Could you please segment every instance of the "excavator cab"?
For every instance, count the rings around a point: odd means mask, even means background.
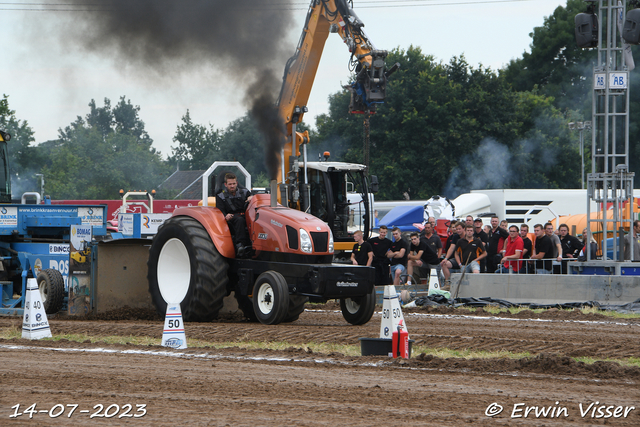
[[[365,235],[369,235],[369,231],[372,227],[372,202],[373,197],[368,184],[363,165],[338,162],[307,162],[307,168],[309,187],[309,203],[308,212],[327,223],[331,229],[335,242],[335,251],[338,255],[344,251],[350,251],[353,246],[353,233],[357,230],[361,230]]]

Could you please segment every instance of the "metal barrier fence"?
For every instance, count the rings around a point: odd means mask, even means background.
[[[514,260],[510,259],[510,266],[507,270],[502,263],[500,268],[494,272],[488,272],[486,273],[507,274],[569,274],[570,270],[568,266],[569,262],[576,262],[577,258],[562,258],[562,261],[557,261],[557,258],[546,258],[544,259],[538,259],[534,260],[530,259],[522,259]],[[521,265],[520,269],[513,268],[519,264]]]
[[[517,265],[519,261],[522,268],[518,269],[512,268],[505,269],[502,263],[500,269],[490,272],[485,270],[485,273],[506,274],[570,274],[569,263],[577,262],[577,258],[563,258],[562,261],[557,261],[557,258],[547,258],[539,260],[533,260],[529,259],[510,259],[511,265]],[[434,280],[439,283],[444,283],[444,278],[440,264],[436,265],[425,265],[422,267],[417,267],[412,276],[405,273],[400,276],[400,285],[405,286],[409,280],[412,285],[424,285],[428,286],[431,281]],[[420,273],[425,271],[428,267],[430,270],[429,276],[423,277]],[[450,269],[450,273],[460,273],[463,269]]]

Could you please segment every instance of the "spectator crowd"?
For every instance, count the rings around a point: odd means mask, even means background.
[[[400,229],[396,227],[391,230],[391,239],[387,238],[388,230],[384,224],[379,227],[379,235],[365,242],[361,233],[353,236],[356,241],[351,261],[358,265],[370,265],[376,269],[376,285],[384,285],[392,283],[397,286],[405,278],[409,281],[418,277],[429,277],[431,269],[435,268],[444,281],[441,290],[450,290],[450,277],[452,271],[474,274],[486,273],[537,274],[567,273],[568,263],[573,260],[586,261],[588,253],[591,259],[595,259],[598,249],[593,236],[589,239],[586,227],[582,233],[581,238],[571,235],[568,224],[560,224],[556,230],[551,223],[533,225],[533,237],[527,224],[509,226],[506,220],[501,221],[497,216],[490,217],[490,226],[484,226],[482,219],[468,216],[463,220],[451,221],[445,240],[436,231],[436,219],[430,216],[421,233],[410,232],[409,241],[405,240]],[[624,238],[624,260],[630,260],[631,248],[633,244],[633,261],[640,261],[640,220],[633,221],[633,230]]]

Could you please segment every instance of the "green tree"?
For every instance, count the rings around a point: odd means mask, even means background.
[[[450,175],[444,189],[446,195],[452,197],[472,189],[511,188],[579,188],[580,178],[580,167],[579,144],[574,140],[566,124],[567,118],[551,104],[553,99],[529,92],[517,93],[519,99],[516,104],[517,115],[525,118],[532,117],[533,123],[525,126],[525,121],[520,121],[527,130],[512,141],[507,138],[486,137],[481,140],[477,148],[461,156],[456,166]]]
[[[93,99],[89,105],[90,112],[85,119],[78,117],[73,123],[59,131],[59,139],[42,145],[41,150],[46,154],[48,161],[42,170],[46,178],[46,190],[53,198],[64,199],[112,199],[117,198],[119,189],[152,189],[168,175],[168,166],[162,162],[161,156],[152,146],[152,142],[144,129],[144,124],[138,117],[139,107],[133,107],[123,96],[115,108],[111,108],[110,100],[106,99],[103,107],[97,107]]]
[[[592,120],[592,103],[594,66],[597,59],[597,49],[582,49],[577,47],[575,40],[575,15],[586,11],[586,4],[581,0],[568,0],[565,7],[560,6],[544,20],[542,27],[536,27],[530,35],[532,39],[530,47],[531,53],[524,52],[522,58],[512,60],[503,73],[508,82],[518,91],[530,91],[536,88],[540,94],[553,97],[555,106],[572,117],[573,121]],[[640,78],[636,69],[629,74],[630,117],[629,136],[629,163],[630,171],[635,172],[636,180],[640,179],[640,104]],[[585,158],[587,173],[591,171],[591,162],[589,157],[591,143],[587,142],[586,147],[587,154]],[[638,47],[633,45],[633,55],[636,61],[640,61]],[[571,137],[577,142],[578,138],[577,133]],[[560,122],[559,126],[567,126],[568,119],[565,123]]]
[[[220,142],[220,150],[209,158],[210,163],[217,160],[222,161],[239,161],[254,178],[261,174],[266,176],[267,172],[264,160],[264,138],[259,132],[251,116],[247,113],[242,117],[231,122],[225,129]]]
[[[144,123],[139,116],[140,107],[132,105],[130,100],[126,100],[123,95],[117,105],[113,108],[112,113],[114,123],[113,128],[114,132],[135,137],[138,142],[151,146],[152,142],[144,127]]]
[[[530,35],[532,39],[530,46],[531,52],[523,52],[522,58],[512,60],[502,73],[516,91],[531,91],[537,86],[541,94],[553,97],[556,107],[562,110],[583,110],[584,114],[590,115],[590,107],[593,70],[593,65],[596,59],[596,49],[581,49],[575,44],[575,15],[586,11],[586,3],[581,0],[568,0],[565,7],[558,6],[551,15],[545,18],[542,26],[534,28]]]
[[[169,162],[176,163],[184,170],[206,170],[210,165],[210,160],[220,149],[221,137],[219,132],[211,124],[208,129],[205,126],[193,123],[188,109],[186,113],[182,118],[182,122],[177,128],[173,141],[178,143],[178,147],[172,148],[172,157]]]
[[[174,137],[174,141],[179,143],[177,147],[173,148],[173,155],[169,162],[179,162],[181,169],[203,170],[208,168],[214,161],[239,161],[252,176],[252,183],[257,186],[268,186],[267,170],[265,163],[265,137],[259,132],[254,120],[248,112],[240,118],[233,121],[222,131],[215,130],[211,125],[208,129],[204,125],[193,123],[188,110],[182,123],[178,128]],[[298,131],[306,131],[309,127],[303,122],[298,125]]]
[[[579,169],[579,158],[568,154],[578,148],[571,141],[567,126],[558,126],[566,119],[552,104],[553,99],[534,92],[515,92],[502,75],[490,69],[469,67],[464,57],[453,58],[449,64],[437,63],[415,46],[405,50],[397,49],[388,54],[389,63],[400,62],[401,67],[388,84],[386,102],[371,119],[371,137],[370,174],[378,175],[380,183],[379,199],[401,199],[406,194],[412,199],[423,199],[438,194],[454,197],[473,188],[522,188],[523,183],[564,188],[576,188],[580,174],[570,175]],[[349,117],[347,107],[349,94],[341,91],[330,98],[329,114],[318,117],[316,142],[321,145],[328,141],[340,140],[346,149],[339,160],[362,162],[362,124],[359,118]],[[561,171],[551,170],[561,156],[566,156]]]
[[[4,95],[0,102],[0,128],[8,132],[11,136],[11,141],[7,144],[9,156],[9,166],[11,174],[12,188],[12,192],[18,197],[26,191],[34,191],[37,187],[37,180],[35,174],[39,172],[40,165],[42,160],[33,144],[35,142],[34,133],[26,120],[20,120],[16,118],[15,111],[9,108],[8,96]]]

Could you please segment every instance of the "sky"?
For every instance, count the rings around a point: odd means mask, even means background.
[[[159,79],[160,70],[150,70],[148,65],[123,64],[119,57],[80,49],[74,43],[54,43],[57,31],[66,31],[69,23],[82,19],[82,13],[70,11],[46,11],[43,4],[68,3],[64,0],[0,0],[0,59],[0,94],[9,95],[9,106],[20,120],[26,120],[34,131],[37,143],[57,138],[59,129],[88,113],[90,100],[95,99],[98,106],[102,106],[104,98],[109,98],[113,107],[123,95],[140,108],[140,117],[154,142],[153,146],[166,157],[177,144],[171,140],[188,109],[193,122],[223,130],[232,121],[243,116],[247,110],[244,98],[246,89],[239,87],[237,76],[229,76],[227,70],[213,66],[208,62],[187,61],[180,72]],[[365,32],[377,49],[407,48],[412,45],[420,47],[425,54],[433,55],[438,61],[449,62],[452,57],[464,55],[470,65],[498,69],[530,50],[530,33],[560,6],[566,6],[566,0],[354,0],[354,10],[365,26]],[[338,34],[329,35],[310,97],[305,122],[313,126],[316,116],[328,112],[328,96],[338,91],[349,79],[348,63],[349,54]],[[282,47],[290,47],[292,55],[299,38],[308,8],[307,0],[282,0],[281,3],[294,3],[293,19]],[[60,16],[69,19],[66,25],[59,24]],[[229,31],[228,40],[233,40],[235,31]],[[255,40],[256,49],[261,49],[259,40]],[[277,73],[282,74],[283,64]]]

